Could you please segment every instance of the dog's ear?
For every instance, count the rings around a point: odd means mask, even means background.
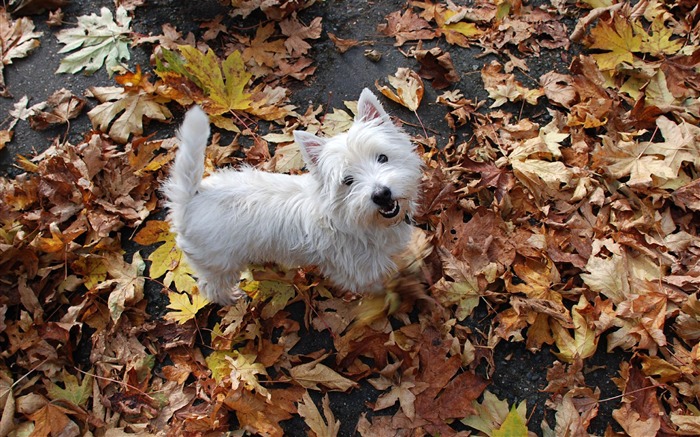
[[[367,122],[379,119],[384,123],[391,123],[390,119],[377,98],[367,87],[362,92],[358,101],[358,111],[355,119],[358,121],[363,121]]]
[[[298,144],[304,160],[309,166],[316,166],[322,149],[326,141],[326,140],[304,131],[293,131],[293,135],[296,143]]]

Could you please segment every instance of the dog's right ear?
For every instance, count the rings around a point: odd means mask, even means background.
[[[391,123],[390,118],[380,103],[378,99],[368,88],[364,88],[358,100],[358,105],[357,114],[355,119],[359,121],[369,122],[378,119],[380,119],[382,123]]]
[[[298,144],[304,160],[309,166],[316,166],[318,162],[321,151],[326,140],[304,131],[293,131],[293,135],[296,143]]]

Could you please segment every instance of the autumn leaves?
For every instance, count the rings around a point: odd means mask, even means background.
[[[282,435],[293,416],[317,435],[341,435],[340,428],[366,436],[402,433],[454,435],[467,428],[491,436],[536,432],[587,435],[603,401],[614,404],[612,416],[598,417],[631,435],[700,434],[698,412],[700,309],[697,292],[700,137],[697,2],[685,0],[626,3],[592,0],[576,5],[555,1],[540,9],[514,1],[475,1],[470,8],[420,0],[387,12],[367,36],[337,32],[337,46],[401,50],[406,61],[373,80],[387,98],[421,115],[429,112],[447,120],[441,138],[428,128],[416,137],[427,166],[417,234],[403,276],[389,283],[387,299],[351,300],[331,294],[313,270],[285,271],[253,268],[242,286],[254,300],[216,309],[194,292],[194,281],[165,223],[151,217],[161,210],[156,190],[173,155],[171,112],[196,102],[206,108],[219,128],[242,135],[228,144],[215,135],[208,150],[208,168],[244,163],[280,172],[302,172],[302,163],[290,131],[300,128],[326,136],[345,130],[353,118],[354,101],[327,107],[321,98],[305,109],[289,102],[291,84],[327,73],[315,61],[311,42],[325,37],[327,19],[288,1],[234,2],[227,10],[251,27],[233,27],[225,16],[201,23],[198,35],[184,35],[167,22],[151,36],[137,35],[129,27],[147,11],[126,1],[122,7],[71,17],[56,35],[64,46],[59,71],[69,74],[116,67],[115,83],[88,88],[87,99],[61,90],[38,107],[18,98],[11,119],[28,120],[35,129],[66,123],[88,108],[95,131],[73,132],[80,142],[46,141],[46,152],[16,161],[26,174],[0,180],[0,270],[5,294],[0,295],[0,430],[48,435],[64,430],[82,434],[106,427],[154,431],[170,429],[194,433],[242,428],[265,435]],[[541,402],[506,397],[508,390],[485,382],[498,371],[493,352],[507,342],[522,343],[535,354],[550,347],[556,360],[547,370],[547,386],[531,389]],[[3,67],[8,69],[42,40],[30,19],[0,15]],[[614,370],[617,393],[602,394],[588,369],[593,355],[624,350],[635,355]],[[343,401],[368,384],[375,390],[360,417],[345,418]],[[154,68],[122,67],[132,43],[153,53]],[[530,72],[539,53],[565,60],[539,77]],[[170,298],[154,311],[145,296],[148,283]],[[323,338],[323,344],[299,352],[302,337]],[[14,124],[2,131],[2,143],[10,146]],[[545,409],[552,413],[545,424],[530,420]],[[490,58],[466,57],[467,48],[478,48]],[[163,139],[143,138],[147,122]],[[473,321],[478,307],[489,317]],[[578,33],[564,25],[578,21]]]

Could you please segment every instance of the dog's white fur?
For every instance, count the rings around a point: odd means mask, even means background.
[[[244,294],[237,286],[241,270],[247,265],[272,262],[289,267],[318,265],[322,273],[336,285],[352,292],[380,291],[384,280],[396,267],[391,257],[405,249],[413,229],[407,221],[416,208],[422,164],[407,134],[393,124],[373,93],[365,88],[358,101],[358,113],[349,131],[331,138],[321,138],[307,132],[295,131],[294,136],[309,170],[305,175],[292,175],[268,173],[249,168],[219,170],[203,180],[205,150],[210,131],[208,117],[200,108],[194,107],[187,114],[179,132],[180,145],[170,177],[164,188],[177,243],[198,275],[199,289],[208,300],[229,305]]]

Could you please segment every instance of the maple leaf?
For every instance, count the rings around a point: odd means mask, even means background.
[[[262,76],[268,73],[272,68],[277,66],[279,58],[285,54],[285,45],[284,40],[280,39],[270,40],[275,34],[275,27],[274,23],[269,23],[263,26],[259,26],[256,30],[255,36],[251,39],[241,39],[246,45],[241,54],[245,62],[249,65],[256,64],[257,68],[254,65],[250,71],[257,76]]]
[[[155,280],[165,275],[163,282],[167,288],[173,283],[178,291],[190,293],[197,283],[192,276],[195,273],[187,263],[181,251],[177,246],[175,240],[175,236],[170,230],[170,226],[166,221],[150,220],[146,224],[135,236],[133,240],[137,243],[146,246],[161,242],[165,243],[157,247],[146,259],[151,262],[149,270],[149,276]]]
[[[28,416],[34,422],[35,426],[31,435],[37,437],[43,437],[63,435],[74,433],[79,434],[78,426],[68,418],[67,414],[73,413],[72,411],[51,403],[48,403]]]
[[[32,108],[36,108],[29,118],[31,128],[41,130],[46,129],[54,124],[59,124],[68,123],[70,119],[77,117],[82,111],[87,101],[76,96],[71,92],[63,88],[52,94],[42,106]]]
[[[309,25],[305,26],[298,20],[296,16],[292,16],[279,23],[280,31],[288,37],[284,42],[285,46],[291,57],[299,57],[305,55],[312,46],[304,40],[308,39],[316,39],[320,38],[322,29],[321,22],[323,17],[315,17]]]
[[[180,324],[183,324],[190,320],[195,319],[198,311],[209,303],[206,299],[199,294],[190,295],[186,293],[177,293],[170,291],[168,293],[169,303],[166,307],[175,311],[168,311],[164,316],[165,319],[176,321]]]
[[[62,374],[63,389],[54,383],[47,386],[47,392],[49,397],[55,401],[65,401],[77,407],[84,407],[92,394],[93,386],[92,388],[93,380],[92,376],[88,375],[84,377],[82,382],[79,382],[77,377],[68,373],[64,370]]]
[[[0,8],[0,56],[2,60],[2,64],[0,64],[0,97],[10,97],[4,81],[4,66],[11,64],[13,59],[23,58],[40,45],[39,37],[44,34],[41,32],[34,32],[34,24],[32,20],[26,17],[22,17],[12,21],[9,15],[4,8]]]
[[[494,437],[528,436],[528,430],[526,423],[525,415],[519,411],[513,406],[501,426],[501,427],[493,431],[491,436]]]
[[[302,400],[298,405],[298,414],[303,417],[306,423],[314,434],[318,437],[337,437],[340,427],[340,421],[336,421],[330,406],[329,399],[327,394],[322,398],[323,416],[321,414],[307,391],[303,395]]]
[[[456,71],[449,53],[443,51],[439,47],[435,47],[429,50],[414,50],[414,56],[422,66],[417,73],[424,79],[432,80],[433,87],[437,90],[446,88],[459,81],[460,77]]]
[[[640,51],[648,53],[654,56],[665,55],[672,55],[676,53],[683,47],[684,43],[682,39],[670,40],[673,35],[673,30],[669,27],[665,26],[665,20],[662,15],[658,15],[651,24],[651,34],[647,34],[644,30],[642,34],[642,42],[640,47]]]
[[[513,74],[506,74],[500,73],[502,66],[497,61],[493,61],[481,70],[482,81],[484,82],[484,87],[489,93],[489,97],[495,100],[491,107],[498,107],[509,101],[511,102],[524,101],[531,105],[536,105],[538,100],[545,92],[541,89],[529,89],[525,87],[517,80]]]
[[[257,375],[261,375],[268,376],[265,367],[260,363],[256,363],[256,355],[244,354],[234,351],[230,352],[226,351],[215,351],[206,358],[206,362],[214,377],[219,383],[226,379],[230,381],[232,389],[237,390],[240,386],[249,391],[254,391],[270,400],[270,392],[259,383]]]
[[[479,286],[478,279],[470,267],[464,262],[459,260],[446,250],[440,250],[441,257],[445,273],[455,281],[447,281],[443,276],[433,287],[433,293],[437,300],[443,305],[447,306],[457,304],[457,309],[454,314],[457,320],[461,321],[468,317],[479,304],[481,297],[481,291]]]
[[[393,386],[389,392],[383,394],[378,397],[374,407],[375,412],[392,406],[398,401],[401,409],[407,417],[412,421],[415,417],[415,404],[416,395],[410,390],[416,388],[416,383],[409,381],[403,381],[398,385]]]
[[[130,40],[128,36],[131,31],[129,26],[131,20],[126,9],[120,6],[116,11],[116,22],[114,16],[108,8],[102,8],[100,17],[94,14],[78,17],[78,23],[77,27],[62,30],[56,34],[57,40],[66,45],[57,53],[66,53],[76,51],[62,59],[56,73],[76,73],[82,70],[87,74],[92,74],[105,65],[110,76],[116,71],[122,69],[121,61],[131,59],[128,47]]]
[[[435,11],[434,16],[435,20],[438,25],[438,29],[436,32],[438,36],[443,35],[448,43],[457,45],[461,47],[469,47],[469,40],[481,36],[484,32],[477,28],[475,24],[462,21],[460,20],[465,16],[457,11],[438,6]]]
[[[204,93],[205,99],[197,96],[192,96],[196,102],[202,105],[210,115],[218,115],[237,110],[248,111],[252,102],[250,94],[246,93],[244,89],[252,76],[246,69],[240,52],[234,50],[221,64],[215,53],[210,49],[204,54],[192,46],[179,46],[179,50],[186,62],[170,67],[176,70],[182,69],[188,77],[198,85]]]
[[[604,53],[600,53],[592,55],[601,70],[604,71],[615,70],[620,64],[625,63],[631,64],[634,58],[633,53],[641,51],[642,45],[642,34],[643,30],[637,22],[632,22],[615,13],[612,24],[602,20],[590,31],[589,44],[590,48],[605,50],[608,52]]]
[[[367,41],[360,41],[352,39],[346,39],[338,37],[332,32],[327,32],[328,36],[334,44],[337,51],[342,54],[349,50],[350,48],[358,46],[365,44],[371,44]]]
[[[435,38],[435,32],[431,27],[429,22],[419,16],[409,8],[402,15],[401,11],[394,11],[386,17],[387,23],[378,24],[377,30],[379,33],[388,36],[392,36],[396,38],[395,46],[402,46],[406,41],[417,40],[429,40]]]
[[[552,71],[541,76],[539,81],[544,91],[545,95],[550,101],[569,109],[576,101],[576,90],[572,83],[573,79],[569,76]]]
[[[143,299],[143,294],[144,278],[142,275],[145,268],[145,264],[139,252],[134,252],[131,264],[127,264],[123,259],[122,255],[118,253],[112,253],[105,255],[104,262],[105,268],[112,279],[105,280],[98,285],[96,289],[100,290],[114,286],[108,298],[108,305],[111,318],[115,322],[120,318],[127,305],[136,303]]]
[[[124,88],[116,87],[90,87],[88,96],[95,98],[102,103],[89,111],[88,116],[94,126],[103,132],[107,132],[111,138],[120,143],[126,143],[131,135],[143,135],[143,118],[165,121],[173,116],[164,104],[168,99],[153,94],[154,89],[146,77],[141,77],[139,67],[136,74],[128,73],[117,78],[127,84],[134,77],[138,77],[138,82]]]
[[[522,161],[516,159],[511,162],[514,174],[519,181],[526,187],[539,203],[543,202],[545,198],[552,197],[571,182],[574,176],[573,171],[560,161],[551,162],[547,161],[532,159],[526,159]]]
[[[396,92],[386,86],[381,86],[375,81],[375,85],[382,94],[392,100],[404,106],[410,110],[415,112],[419,106],[424,93],[424,88],[423,81],[417,73],[410,69],[401,67],[397,71],[394,76],[388,76],[387,78],[391,86],[395,88]]]
[[[510,411],[506,400],[501,400],[487,389],[483,394],[483,401],[480,403],[475,400],[471,402],[477,414],[466,416],[461,422],[490,436],[499,434],[493,434],[500,431],[505,436],[527,435],[527,429],[525,426],[527,410],[525,401],[521,402],[516,408],[514,404]],[[514,424],[516,428],[519,422],[525,429],[525,433],[519,432],[508,434],[503,432],[505,427]],[[523,430],[520,427],[518,431]],[[517,419],[513,417],[517,415]]]

